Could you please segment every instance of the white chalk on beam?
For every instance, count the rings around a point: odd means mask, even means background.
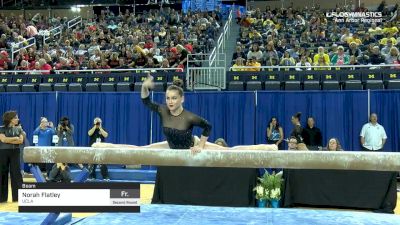
[[[251,150],[203,150],[199,153],[193,155],[190,150],[153,149],[111,148],[67,147],[26,147],[24,150],[24,158],[25,162],[34,163],[54,163],[58,162],[69,163],[112,164],[134,164],[164,166],[214,167],[257,168],[281,168],[304,169],[327,169],[350,170],[395,171],[400,171],[400,154],[392,152],[367,152],[345,151],[336,152],[326,151],[273,151]]]

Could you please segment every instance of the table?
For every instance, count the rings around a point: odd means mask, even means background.
[[[169,167],[164,166],[158,167],[156,179],[156,183],[153,196],[152,203],[163,204],[201,205],[208,206],[221,206],[242,207],[255,206],[255,201],[253,188],[255,187],[257,179],[257,169],[237,168],[215,168],[193,167]]]
[[[379,210],[383,212],[392,213],[396,205],[397,199],[396,172],[340,170],[318,170],[296,169],[286,169],[284,172],[285,183],[282,204],[283,207],[289,207],[303,205],[325,207],[336,207]]]

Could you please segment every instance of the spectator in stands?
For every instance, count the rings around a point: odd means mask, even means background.
[[[368,29],[368,33],[371,34],[372,37],[374,37],[378,35],[381,35],[383,33],[381,28],[379,26],[378,27],[376,23],[372,23],[370,28]]]
[[[233,56],[232,60],[235,60],[240,57],[241,58],[246,58],[246,57],[243,51],[242,50],[241,46],[237,46],[236,48],[236,52],[232,54],[234,55]]]
[[[349,65],[360,65],[359,60],[358,62],[358,58],[353,55],[351,55],[349,59]],[[353,71],[355,68],[356,67],[352,67]]]
[[[387,56],[386,54],[386,58],[385,60],[386,64],[399,64],[400,66],[400,57],[398,48],[394,47],[393,46],[390,50],[390,52]]]
[[[357,44],[358,43],[352,42],[349,45],[349,50],[348,48],[347,54],[350,56],[355,56],[357,59],[363,57],[362,52],[359,48]]]
[[[311,65],[308,61],[307,63],[307,59],[305,55],[303,55],[302,57],[301,55],[300,62],[299,61],[296,65],[296,67],[299,66],[306,66],[306,68],[294,68],[298,71],[311,70]]]
[[[279,56],[277,51],[275,50],[273,42],[269,42],[266,46],[266,49],[264,53],[263,54],[263,61],[265,61],[267,65],[272,65],[271,61],[274,60],[277,62],[279,61]]]
[[[372,43],[376,43],[377,40],[371,35],[373,34],[368,33],[366,34],[365,34],[363,39],[362,41],[364,45],[368,45]]]
[[[387,55],[388,55],[390,51],[393,46],[393,41],[390,39],[388,39],[386,43],[386,46],[382,48],[381,53],[386,56]]]
[[[360,135],[361,142],[362,148],[365,151],[382,151],[387,139],[386,133],[384,127],[377,122],[378,118],[377,119],[377,114],[373,113],[370,116],[369,123],[365,124],[362,128]]]
[[[328,70],[332,69],[330,68],[328,63],[326,62],[324,57],[321,57],[317,60],[319,61],[315,64],[313,65],[316,66],[321,66],[319,67],[315,67],[314,70]]]
[[[331,151],[343,151],[343,150],[338,139],[336,138],[330,138],[326,146],[326,150]]]
[[[289,50],[286,50],[284,53],[283,57],[281,58],[280,65],[283,66],[295,66],[295,60],[294,58],[290,56]]]
[[[347,43],[347,39],[351,37],[353,35],[351,34],[349,29],[344,27],[343,29],[342,27],[342,32],[343,34],[340,39],[341,42],[343,43]]]
[[[328,65],[330,64],[330,60],[329,55],[325,53],[325,51],[324,47],[320,46],[319,48],[318,46],[318,53],[314,55],[313,60],[314,64],[317,64],[321,61],[318,59],[323,58],[324,60],[322,61]]]
[[[93,127],[88,131],[89,138],[90,136],[89,146],[91,146],[95,143],[97,143],[104,142],[106,137],[108,137],[108,133],[105,130],[102,125],[102,121],[99,117],[95,117],[93,124],[94,123]],[[107,165],[102,164],[100,167],[101,173],[103,178],[107,181],[109,180],[109,177]],[[90,173],[90,178],[92,179],[96,179],[96,170],[97,164],[92,164],[89,169]]]
[[[238,67],[242,67],[247,65],[244,65],[244,59],[240,57],[235,60],[235,64],[232,67],[232,71],[244,71],[247,69],[243,68],[236,68]]]
[[[385,63],[385,56],[381,54],[381,52],[379,46],[374,46],[373,49],[373,53],[369,58],[369,63],[373,65],[377,65],[380,64]]]
[[[261,69],[260,70],[261,65],[256,59],[254,56],[253,58],[252,58],[248,60],[247,61],[246,66],[250,67],[254,67],[252,68],[246,68],[245,71],[260,71]]]
[[[399,31],[396,25],[394,24],[396,23],[388,22],[385,24],[385,28],[382,30],[383,34],[389,35],[391,36],[395,36],[397,35]]]
[[[3,50],[4,51],[0,51],[0,70],[4,70],[4,68],[8,66],[7,64],[12,61],[9,58],[9,56],[7,52]]]
[[[354,42],[355,44],[359,45],[363,44],[362,43],[361,39],[360,39],[358,34],[356,33],[355,33],[350,37],[348,37],[346,42],[350,45],[350,44]]]
[[[348,54],[344,52],[344,47],[339,45],[337,54],[334,54],[332,58],[331,64],[335,66],[342,65],[348,65],[350,60],[350,58]]]
[[[302,135],[304,143],[306,144],[308,149],[316,150],[319,149],[317,148],[322,146],[322,134],[319,128],[315,127],[315,121],[313,117],[309,117],[307,120],[307,125],[303,128],[303,132]]]
[[[269,124],[267,128],[266,133],[267,144],[276,144],[278,147],[278,149],[283,149],[283,144],[282,144],[284,137],[284,135],[283,130],[278,121],[276,117],[272,117],[269,122]]]
[[[250,50],[247,55],[247,59],[250,59],[255,57],[257,61],[261,61],[263,56],[263,54],[261,50],[260,49],[258,44],[253,44]]]
[[[332,59],[334,55],[336,55],[338,52],[338,45],[334,43],[333,45],[332,43],[332,47],[331,50],[328,54],[328,55],[332,62],[333,59]]]
[[[44,58],[40,58],[39,61],[40,70],[46,71],[47,72],[42,72],[42,74],[50,74],[50,72],[52,69],[52,67],[48,64]]]

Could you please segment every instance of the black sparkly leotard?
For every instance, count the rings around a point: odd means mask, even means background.
[[[188,149],[193,146],[194,142],[192,134],[193,127],[196,126],[203,128],[202,136],[208,137],[210,133],[211,129],[211,125],[204,119],[188,111],[183,110],[181,114],[177,116],[172,115],[166,105],[160,105],[151,101],[149,96],[146,98],[142,99],[143,103],[150,109],[158,113],[161,119],[162,124],[163,128],[163,132],[169,145],[170,149]]]

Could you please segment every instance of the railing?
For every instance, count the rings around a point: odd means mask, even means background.
[[[223,28],[221,35],[218,37],[216,46],[214,47],[209,56],[209,66],[222,66],[221,64],[217,64],[215,63],[220,62],[219,58],[225,51],[226,40],[229,36],[230,35],[231,27],[233,16],[234,5],[233,4],[229,14],[228,19]],[[224,61],[225,65],[226,61]]]
[[[311,70],[317,68],[322,68],[319,70],[339,70],[343,68],[346,69],[357,69],[362,68],[375,69],[379,69],[383,67],[388,67],[393,68],[400,69],[400,64],[384,64],[372,65],[368,64],[370,65],[342,65],[336,66],[332,65],[320,66],[263,66],[259,67],[255,66],[250,66],[230,67],[228,71],[232,71],[233,69],[237,71],[245,71],[248,69],[258,69],[261,71],[287,71],[291,69],[304,70]]]
[[[96,69],[76,70],[52,70],[55,74],[68,73],[88,73],[88,72],[92,74],[96,73],[115,72],[137,72],[150,73],[153,71],[169,71],[184,72],[183,69],[179,68],[133,68],[129,69]],[[1,75],[16,74],[42,75],[40,74],[42,73],[47,73],[50,71],[48,70],[7,70],[5,71],[1,71]]]
[[[20,49],[25,49],[31,46],[36,45],[36,41],[35,37],[32,37],[28,39],[27,40],[16,43],[12,45],[11,50],[11,62],[14,63],[14,54],[18,52],[19,52]],[[21,47],[19,47],[25,43],[26,42],[28,42],[28,45]]]
[[[73,28],[73,27],[79,25],[77,24],[82,24],[82,17],[80,16],[76,17],[75,18],[70,20],[69,22],[68,20],[67,27],[68,29]]]
[[[47,32],[42,34],[43,40],[43,45],[45,45],[47,40],[51,38],[50,37],[54,36],[59,35],[61,36],[62,32],[62,28],[63,27],[59,26],[57,27],[56,27],[52,29]]]

